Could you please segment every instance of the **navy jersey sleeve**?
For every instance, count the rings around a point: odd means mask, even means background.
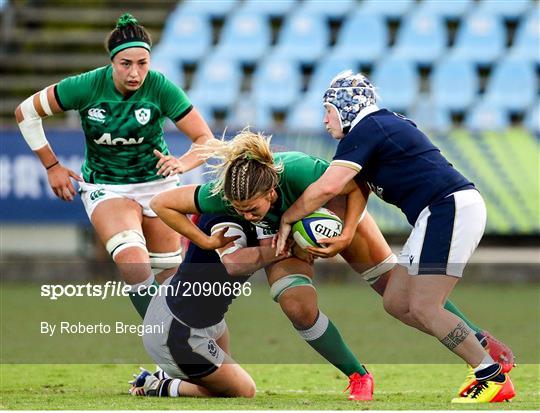
[[[377,151],[378,147],[384,140],[384,134],[375,122],[371,120],[365,125],[362,125],[362,128],[353,128],[346,137],[342,139],[338,145],[336,153],[330,165],[337,165],[347,167],[359,172],[374,155]]]

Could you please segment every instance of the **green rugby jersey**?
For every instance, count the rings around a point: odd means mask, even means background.
[[[149,71],[145,80],[141,87],[126,98],[115,88],[112,77],[112,66],[108,65],[76,76],[66,78],[57,84],[55,88],[56,99],[63,110],[77,110],[80,115],[82,128],[86,139],[85,160],[81,168],[84,180],[91,183],[126,184],[147,182],[163,178],[155,174],[157,159],[153,153],[155,148],[165,154],[169,154],[169,150],[163,138],[163,125],[166,116],[176,122],[189,112],[192,106],[185,93],[159,72]]]
[[[278,199],[271,207],[264,219],[254,224],[272,233],[277,232],[279,228],[281,216],[302,194],[307,188],[311,184],[321,177],[328,167],[330,163],[322,159],[299,152],[284,152],[274,154],[275,164],[283,164],[283,169],[279,176],[279,183],[276,189],[278,195]],[[199,186],[198,186],[195,193],[195,203],[198,210],[202,213],[225,213],[234,215],[238,215],[230,203],[224,199],[221,194],[212,196],[211,192],[215,184],[215,180]]]

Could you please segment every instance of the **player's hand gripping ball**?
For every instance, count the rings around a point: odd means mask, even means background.
[[[293,224],[292,229],[293,238],[302,249],[305,249],[310,246],[317,247],[323,247],[325,246],[318,243],[320,239],[335,237],[341,235],[343,225],[341,219],[331,211],[325,208],[319,208],[318,210]]]

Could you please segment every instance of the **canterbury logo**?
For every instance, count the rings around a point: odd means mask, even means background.
[[[99,189],[90,193],[90,197],[89,195],[91,201],[94,201],[99,198],[105,195],[105,194],[103,189]]]
[[[98,121],[96,122],[104,123],[105,121],[105,109],[97,108],[92,108],[88,110],[88,118],[91,120]]]

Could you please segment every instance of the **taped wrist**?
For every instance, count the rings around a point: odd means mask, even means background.
[[[20,108],[24,119],[18,125],[22,135],[29,146],[34,151],[40,149],[48,144],[42,124],[42,120],[35,108],[33,102],[33,96],[31,96],[21,103]],[[44,110],[47,115],[53,115],[47,101],[46,107],[42,104]],[[42,95],[45,91],[45,102],[46,100],[46,90],[40,92],[40,101],[43,101]]]

